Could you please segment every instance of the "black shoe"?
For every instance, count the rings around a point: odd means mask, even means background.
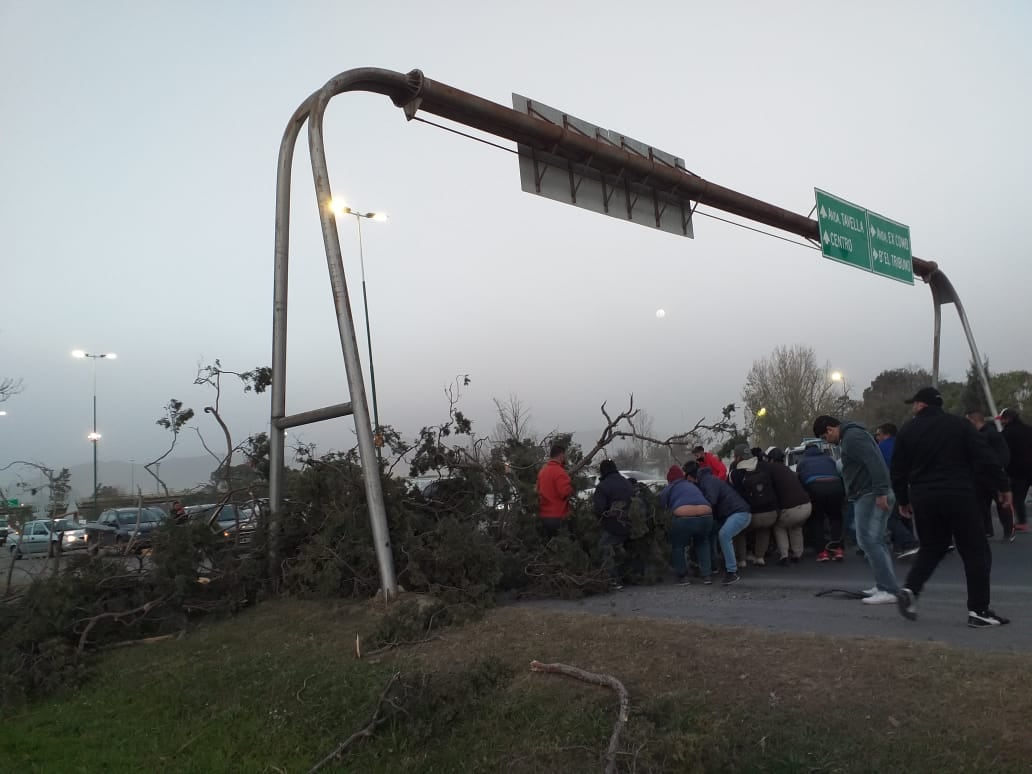
[[[713,583],[713,579],[711,575],[707,576],[705,576],[702,581],[704,586],[705,585],[712,585]]]
[[[915,555],[919,552],[919,546],[913,546],[904,549],[899,552],[896,557],[899,560],[907,559]]]
[[[1015,542],[1016,535],[1013,531],[1005,535],[1001,538],[1001,542],[1007,543],[1011,543]]]
[[[740,576],[736,573],[730,572],[726,572],[722,582],[724,586],[730,585],[740,580]]]
[[[790,562],[790,560],[788,556],[779,558],[778,563],[779,566],[788,566]]]
[[[1010,623],[1009,619],[1003,617],[998,615],[991,610],[987,609],[981,612],[969,611],[968,622],[968,626],[972,628],[980,628],[1004,625]]]
[[[917,619],[916,596],[909,588],[901,588],[897,594],[897,603],[898,609],[901,615],[908,620],[913,621]]]
[[[790,556],[789,561],[794,564],[800,562],[802,557],[800,556]]]

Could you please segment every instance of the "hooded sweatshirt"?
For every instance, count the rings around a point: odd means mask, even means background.
[[[805,450],[802,458],[797,464],[796,473],[802,484],[807,485],[821,479],[829,479],[840,480],[840,474],[833,458],[824,452],[816,445],[810,445]]]
[[[864,495],[872,494],[876,496],[888,495],[890,488],[890,480],[889,471],[881,451],[874,439],[862,424],[847,421],[841,425],[840,445],[842,453],[842,474],[845,484],[848,499],[852,501]]]
[[[735,513],[750,512],[749,506],[742,496],[726,482],[721,480],[706,466],[698,469],[697,485],[713,509],[713,514],[715,521],[722,522]]]

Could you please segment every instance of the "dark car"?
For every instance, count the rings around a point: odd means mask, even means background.
[[[132,540],[134,546],[142,548],[150,545],[152,534],[167,518],[163,511],[154,507],[126,507],[109,509],[102,512],[95,522],[89,522],[85,525],[88,548],[94,552],[106,546],[126,546]]]
[[[220,506],[215,504],[187,506],[186,512],[191,521],[202,522],[208,524],[222,537],[233,542],[243,545],[251,542],[255,532],[256,522],[252,512],[239,508],[235,505],[229,503]]]
[[[0,546],[4,545],[7,539],[9,530],[8,516],[0,516]]]

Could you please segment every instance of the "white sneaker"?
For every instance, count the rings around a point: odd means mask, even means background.
[[[862,600],[863,603],[872,605],[893,604],[897,604],[897,595],[884,591],[879,590]]]
[[[865,597],[869,597],[873,596],[879,592],[878,586],[873,586],[872,588],[866,589],[861,592]]]

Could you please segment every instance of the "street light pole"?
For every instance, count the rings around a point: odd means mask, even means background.
[[[97,515],[98,487],[98,443],[102,436],[97,429],[97,359],[116,359],[117,355],[113,353],[92,354],[81,350],[74,350],[72,356],[80,359],[87,358],[92,359],[93,369],[92,379],[93,385],[92,406],[93,412],[92,432],[87,436],[93,447],[93,503],[94,519]]]
[[[830,374],[831,381],[840,383],[842,387],[842,396],[840,400],[841,406],[838,413],[844,413],[847,407],[848,400],[848,389],[844,375],[839,371],[835,371]]]
[[[370,379],[370,386],[374,431],[374,441],[378,460],[382,460],[382,453],[383,439],[379,419],[373,353],[371,339],[371,330],[368,305],[366,279],[364,267],[364,253],[361,223],[363,219],[370,219],[378,221],[386,221],[388,216],[384,213],[374,212],[362,213],[342,203],[333,203],[333,210],[339,215],[352,215],[356,219],[360,257],[360,268],[363,306],[365,322]]]

